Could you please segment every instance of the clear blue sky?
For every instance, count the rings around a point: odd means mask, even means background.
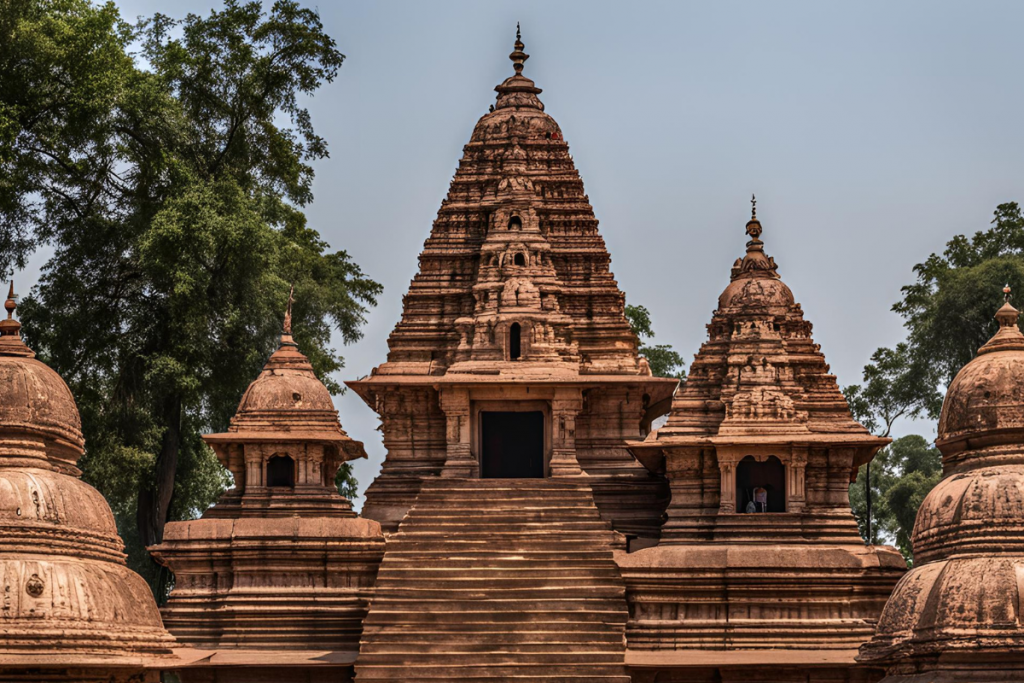
[[[756,191],[766,246],[814,326],[814,335],[843,385],[859,381],[861,368],[874,349],[902,339],[901,320],[888,310],[913,277],[912,268],[956,234],[985,229],[998,202],[1024,199],[1024,89],[1022,85],[1024,4],[1019,2],[453,2],[366,2],[320,3],[323,25],[347,56],[338,78],[309,102],[314,124],[330,145],[331,159],[318,163],[311,222],[336,249],[344,249],[386,289],[359,343],[343,348],[347,366],[339,379],[359,378],[385,359],[386,345],[422,246],[474,124],[494,100],[493,87],[512,72],[508,58],[518,20],[530,58],[525,71],[545,92],[540,96],[565,133],[611,253],[613,270],[629,301],[651,309],[658,342],[673,344],[689,360],[698,348],[733,260],[742,254],[751,193]],[[337,400],[345,430],[365,443],[371,459],[355,467],[364,488],[384,458],[375,415],[351,391]],[[207,12],[214,2],[120,0],[123,14]],[[930,435],[931,424],[902,425]]]

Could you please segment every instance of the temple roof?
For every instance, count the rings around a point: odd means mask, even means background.
[[[523,75],[527,55],[518,32],[511,58],[515,73],[496,87],[496,105],[477,122],[420,257],[420,267],[405,298],[402,317],[389,338],[388,361],[374,370],[372,378],[350,383],[359,393],[369,384],[401,383],[414,377],[432,377],[435,381],[469,383],[499,377],[504,381],[587,382],[590,376],[626,376],[653,382],[638,357],[638,343],[624,314],[624,298],[609,268],[611,258],[597,229],[598,224],[558,124],[544,111],[535,82]],[[510,351],[510,334],[522,335],[522,355]]]
[[[203,439],[210,444],[298,441],[328,443],[338,445],[349,455],[344,459],[366,457],[362,443],[352,439],[343,431],[329,391],[317,377],[307,357],[300,352],[291,332],[291,297],[290,297],[278,349],[271,355],[260,374],[248,387],[231,422],[227,432],[203,435]]]
[[[761,237],[763,228],[756,214],[756,202],[745,228],[748,238],[745,255],[734,262],[729,284],[722,293],[708,329],[709,336],[696,355],[684,386],[676,393],[667,423],[636,447],[637,451],[668,445],[702,444],[843,443],[880,446],[888,441],[872,435],[852,418],[849,407],[817,344],[811,338],[812,324],[804,319],[802,308],[780,276],[774,259],[766,255]]]

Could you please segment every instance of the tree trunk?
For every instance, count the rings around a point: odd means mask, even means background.
[[[174,483],[181,443],[181,397],[173,396],[166,401],[164,410],[165,422],[165,429],[162,439],[161,448],[156,460],[153,482],[142,482],[138,496],[137,525],[139,536],[144,546],[161,543],[165,524],[168,520],[169,509],[174,490]]]

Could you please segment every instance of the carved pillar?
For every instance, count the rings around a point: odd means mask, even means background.
[[[726,455],[719,451],[718,454],[718,460],[721,477],[720,499],[719,508],[721,512],[736,512],[736,468],[739,458],[731,454]]]
[[[805,476],[808,457],[808,446],[798,447],[793,447],[791,459],[786,468],[786,481],[787,491],[786,512],[802,512],[806,504],[805,489]]]
[[[263,452],[259,447],[246,446],[245,451],[245,464],[246,468],[245,485],[246,490],[263,487],[264,483]]]
[[[582,397],[579,389],[558,389],[552,402],[552,452],[550,462],[550,477],[580,476],[584,474],[577,459],[575,442],[576,418],[582,408]]]
[[[468,390],[463,388],[442,388],[440,392],[440,406],[446,417],[446,461],[441,473],[442,478],[479,478],[479,464],[473,455],[471,445],[470,404]]]

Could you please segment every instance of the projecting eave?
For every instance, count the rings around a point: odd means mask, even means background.
[[[671,397],[678,383],[679,379],[655,377],[644,375],[583,375],[575,374],[568,376],[521,376],[495,373],[487,375],[474,374],[424,375],[372,375],[362,379],[346,382],[347,386],[357,393],[370,407],[374,407],[374,396],[377,391],[406,387],[431,387],[439,389],[443,387],[493,387],[505,385],[570,388],[586,389],[601,386],[635,387],[650,396],[649,403],[653,405]]]
[[[652,667],[660,668],[713,667],[755,666],[760,667],[782,666],[805,667],[849,667],[856,666],[857,649],[820,649],[739,650],[733,649],[711,649],[647,650],[627,649],[625,657],[626,664],[631,667],[640,668]]]
[[[652,433],[643,441],[628,442],[627,447],[633,456],[651,472],[662,475],[665,471],[665,451],[672,449],[740,447],[761,448],[792,448],[822,446],[857,448],[860,452],[853,462],[856,468],[869,461],[879,449],[891,443],[892,438],[875,436],[869,433],[821,433],[805,432],[794,434],[756,434],[736,436],[687,436],[663,434],[664,429]]]

